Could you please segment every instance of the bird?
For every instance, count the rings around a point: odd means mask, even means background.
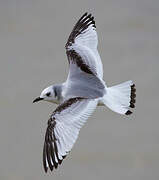
[[[130,80],[114,86],[108,88],[103,78],[103,67],[101,59],[97,49],[98,41],[97,33],[96,28],[94,17],[90,14],[86,12],[77,22],[73,28],[71,33],[65,46],[66,52],[67,57],[69,65],[69,70],[67,78],[65,82],[60,84],[55,84],[50,86],[46,88],[41,92],[40,96],[33,101],[33,103],[40,101],[45,101],[57,104],[57,108],[52,113],[48,120],[43,149],[43,163],[44,171],[47,172],[49,168],[52,171],[58,167],[69,153],[70,152],[78,137],[80,130],[87,120],[93,113],[97,106],[106,106],[113,111],[122,115],[128,115],[132,114],[131,108],[135,108],[136,96],[136,91],[135,84]]]

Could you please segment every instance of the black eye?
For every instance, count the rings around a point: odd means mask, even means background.
[[[48,98],[51,94],[51,92],[49,92],[45,94],[47,95],[45,96],[48,96]]]

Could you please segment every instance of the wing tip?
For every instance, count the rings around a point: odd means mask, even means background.
[[[46,174],[48,172],[48,168],[47,167],[45,168],[44,166],[44,170]]]
[[[86,15],[85,14],[86,18],[86,19],[90,20],[87,22],[91,23],[88,25],[91,25],[92,24],[95,29],[96,27],[94,17],[91,13],[85,13]]]
[[[53,170],[58,168],[58,164],[59,165],[61,164],[63,160],[66,156],[62,156],[62,159],[59,158],[59,156],[56,142],[56,138],[54,133],[54,129],[55,123],[56,125],[55,119],[51,118],[48,121],[48,126],[46,131],[44,144],[43,151],[43,165],[45,173],[47,173],[49,168],[52,172]]]
[[[47,162],[46,157],[46,144],[44,142],[43,153],[43,165],[45,173],[47,173],[48,169],[47,163],[46,160]]]
[[[95,29],[96,29],[95,21],[94,20],[94,16],[91,15],[93,14],[86,12],[85,12],[77,22],[74,27],[71,33],[65,46],[66,50],[67,48],[67,47],[72,45],[73,42],[74,44],[74,39],[85,30],[90,26],[92,26],[94,30]]]

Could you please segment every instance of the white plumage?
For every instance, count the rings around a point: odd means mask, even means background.
[[[111,110],[120,114],[124,114],[128,115],[132,113],[129,109],[134,108],[135,98],[135,86],[132,81],[128,81],[118,85],[111,87],[107,87],[103,79],[103,66],[97,48],[98,40],[94,18],[91,14],[85,13],[79,20],[74,27],[70,35],[66,44],[66,52],[70,66],[68,75],[67,80],[63,84],[53,85],[43,90],[41,94],[38,98],[33,101],[34,102],[41,100],[49,101],[50,102],[60,104],[53,113],[48,121],[48,126],[46,131],[45,138],[43,153],[43,163],[46,173],[49,166],[50,170],[52,170],[57,167],[71,150],[73,146],[77,139],[80,130],[88,118],[93,112],[97,105],[103,105],[108,106]]]

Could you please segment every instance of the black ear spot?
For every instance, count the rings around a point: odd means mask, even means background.
[[[45,96],[48,96],[48,98],[51,94],[51,92],[49,92],[45,94],[47,95]]]
[[[55,98],[57,95],[57,91],[55,87],[54,90]]]

